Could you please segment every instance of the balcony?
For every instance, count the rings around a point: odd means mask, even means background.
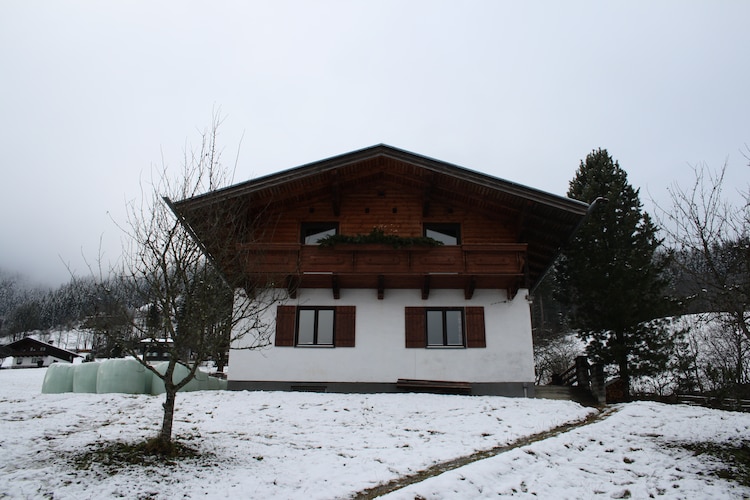
[[[423,297],[432,288],[456,288],[466,290],[469,298],[475,288],[496,288],[517,290],[524,282],[527,244],[441,246],[437,247],[414,247],[399,249],[380,244],[361,244],[357,245],[338,245],[332,248],[322,248],[315,245],[243,245],[239,248],[242,254],[245,274],[250,275],[264,274],[285,276],[294,283],[294,287],[317,288],[376,288],[381,291],[386,288],[415,288],[423,290]]]

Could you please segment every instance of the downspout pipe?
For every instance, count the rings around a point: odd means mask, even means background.
[[[542,273],[533,286],[529,291],[529,295],[532,296],[535,291],[544,280],[560,257],[564,250],[570,243],[575,235],[600,204],[606,204],[609,200],[605,197],[597,197],[589,206],[585,214],[575,227],[568,237],[565,243],[559,247],[554,257],[547,268]]]

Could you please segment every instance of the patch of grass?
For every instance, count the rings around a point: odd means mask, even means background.
[[[686,449],[690,450],[697,456],[705,454],[710,456],[722,463],[724,467],[716,468],[711,472],[720,478],[734,481],[744,486],[750,486],[750,441],[744,441],[736,446],[708,442],[704,443],[693,443],[681,445]]]
[[[175,465],[180,461],[191,460],[210,457],[210,455],[202,454],[196,449],[178,441],[166,443],[157,438],[134,443],[118,442],[98,442],[93,444],[85,450],[73,454],[69,459],[77,470],[89,470],[95,468],[102,468],[110,475],[115,475],[121,468],[129,466],[154,466]]]

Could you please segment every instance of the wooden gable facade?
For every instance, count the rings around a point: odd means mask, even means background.
[[[383,145],[380,145],[296,168],[177,203],[173,206],[233,284],[254,284],[260,277],[286,280],[292,294],[296,288],[330,288],[335,295],[341,288],[372,288],[383,294],[385,289],[421,289],[426,299],[431,288],[462,289],[469,299],[476,288],[507,289],[513,295],[521,288],[530,288],[537,282],[584,215],[588,205]],[[460,244],[435,247],[416,246],[384,249],[384,245],[337,245],[331,249],[303,243],[301,233],[306,224],[333,224],[342,235],[368,234],[375,230],[406,238],[421,238],[427,225],[455,225],[460,228]],[[230,247],[224,234],[219,236],[216,229],[223,223],[232,234]]]
[[[398,379],[434,378],[496,384],[487,393],[499,393],[498,384],[534,382],[528,305],[519,305],[518,292],[534,287],[585,215],[588,205],[385,145],[379,145],[310,164],[170,204],[233,286],[247,290],[271,286],[285,289],[287,301],[276,310],[273,354],[262,357],[295,369],[276,368],[277,374],[246,372],[233,386],[237,388],[264,388],[323,387],[327,390],[361,390],[366,382],[370,390],[393,390]],[[484,363],[483,373],[475,376],[469,369],[439,369],[437,360],[447,353],[424,353],[426,370],[406,369],[407,355],[403,367],[347,374],[345,366],[358,367],[364,362],[382,364],[377,355],[392,362],[404,355],[376,345],[397,329],[398,349],[429,348],[428,315],[441,312],[443,321],[461,321],[463,336],[454,346],[448,338],[445,346],[480,352],[462,363]],[[303,312],[315,306],[327,306],[333,319],[330,347],[354,347],[349,354],[292,353],[281,348],[300,346],[301,314],[310,315],[317,326],[319,312]],[[502,356],[524,356],[523,368],[491,371],[487,366],[503,361]],[[333,233],[357,238],[327,247],[307,238]],[[498,322],[521,325],[513,335],[494,333]],[[231,351],[230,388],[238,360],[246,358],[247,352]],[[512,321],[494,304],[515,302]],[[337,355],[342,369],[336,372],[319,369],[319,364],[332,363]],[[430,235],[445,240],[439,247],[420,244]],[[373,325],[385,313],[394,323]],[[516,346],[497,357],[506,342]],[[382,242],[361,238],[371,234],[383,238]]]

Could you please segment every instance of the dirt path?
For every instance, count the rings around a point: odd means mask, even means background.
[[[562,425],[541,433],[530,435],[505,445],[477,452],[445,462],[439,463],[416,473],[400,477],[388,482],[356,493],[350,497],[354,500],[370,500],[413,484],[420,482],[448,471],[453,470],[473,462],[489,458],[520,447],[535,443],[602,420],[610,416],[616,412],[618,408],[608,407],[582,420]]]

